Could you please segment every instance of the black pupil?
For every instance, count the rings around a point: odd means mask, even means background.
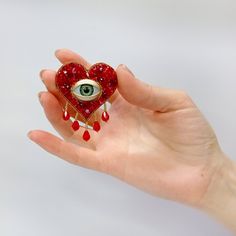
[[[81,86],[81,94],[84,96],[89,96],[93,94],[94,90],[92,85],[85,84]]]
[[[89,93],[90,89],[88,87],[84,87],[86,88],[83,88],[84,93]]]

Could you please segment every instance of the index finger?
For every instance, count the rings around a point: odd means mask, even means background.
[[[66,49],[60,49],[55,52],[55,55],[59,61],[63,64],[67,64],[72,62],[77,63],[82,65],[87,69],[89,69],[91,66],[92,65],[83,58],[83,57],[76,53],[70,50]]]

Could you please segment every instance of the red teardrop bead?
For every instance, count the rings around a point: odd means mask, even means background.
[[[75,120],[72,125],[73,130],[75,131],[79,130],[80,126],[78,121],[76,120]]]
[[[108,112],[104,111],[102,114],[102,120],[106,122],[109,120],[109,116]]]
[[[94,129],[97,133],[100,129],[100,125],[98,121],[95,121],[93,124],[93,131]]]
[[[70,119],[70,114],[66,111],[64,111],[63,114],[63,119],[66,121]]]
[[[84,135],[83,133],[83,138],[86,142],[90,139],[90,135],[88,131],[89,130],[85,130]]]

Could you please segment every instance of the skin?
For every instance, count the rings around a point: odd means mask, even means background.
[[[71,163],[106,173],[115,177],[153,195],[190,205],[201,209],[214,216],[236,231],[236,224],[234,220],[236,216],[236,172],[235,163],[226,157],[218,143],[215,133],[190,97],[183,91],[154,87],[138,80],[126,66],[120,65],[116,70],[118,78],[118,90],[110,99],[111,107],[109,111],[110,119],[107,123],[101,122],[101,130],[97,133],[91,130],[91,139],[87,143],[81,138],[84,131],[82,127],[75,134],[72,129],[70,121],[65,122],[62,118],[62,107],[65,103],[55,87],[55,70],[42,70],[40,76],[48,91],[39,93],[39,100],[49,121],[62,138],[57,137],[47,132],[38,130],[29,132],[29,138],[47,151]],[[88,69],[91,65],[77,53],[64,49],[59,49],[55,54],[61,63],[76,62],[82,64]],[[231,202],[226,210],[223,203],[226,199]],[[101,116],[102,108],[97,113],[97,117]],[[224,183],[229,183],[230,187],[226,188]],[[70,114],[74,115],[74,111],[70,110]],[[225,196],[221,197],[224,190]],[[94,120],[90,120],[91,125]]]

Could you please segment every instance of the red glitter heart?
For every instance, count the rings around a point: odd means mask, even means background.
[[[92,114],[102,105],[110,98],[115,91],[118,85],[117,75],[114,69],[108,65],[103,63],[99,63],[95,64],[87,71],[82,65],[75,63],[68,63],[70,64],[63,65],[58,71],[55,79],[56,85],[60,92],[74,109],[84,117],[85,121],[89,119]],[[79,81],[85,79],[89,79],[94,81],[98,83],[101,88],[101,92],[100,96],[96,99],[89,101],[83,101],[79,99],[72,93],[72,89],[75,84]]]

